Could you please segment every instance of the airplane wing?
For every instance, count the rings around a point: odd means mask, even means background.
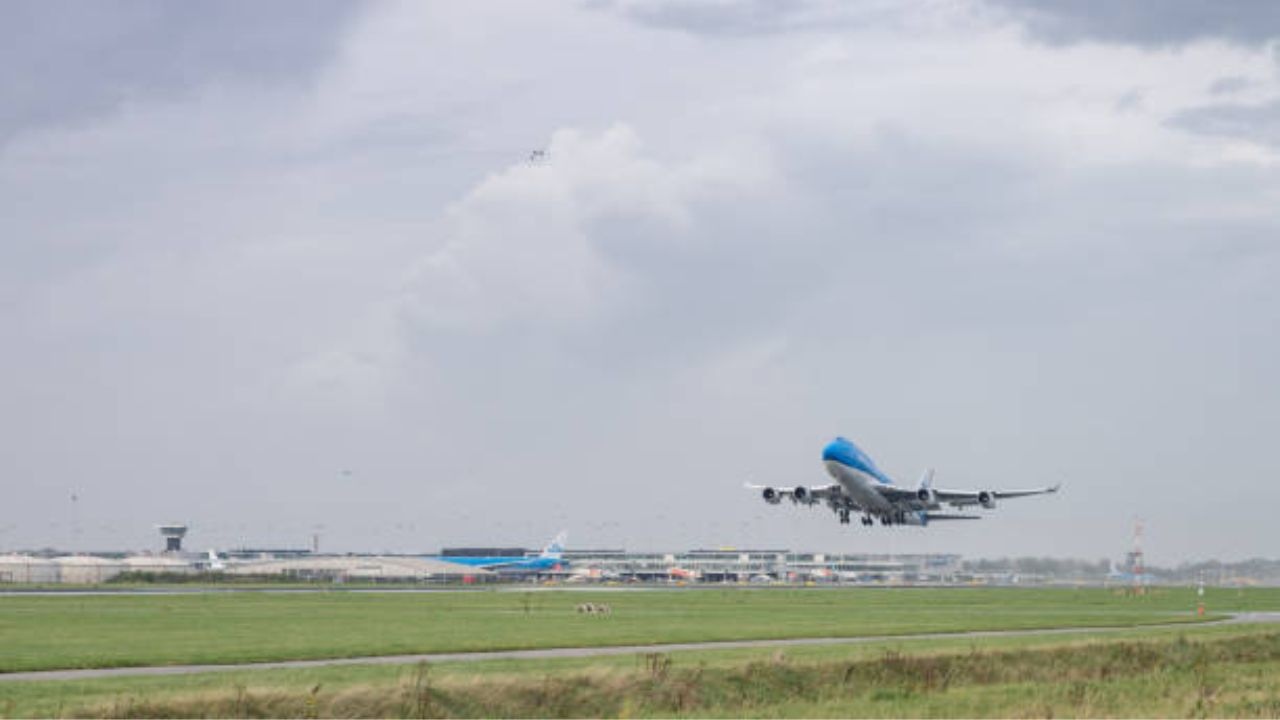
[[[852,512],[860,512],[864,509],[848,495],[840,484],[836,483],[819,486],[774,487],[744,483],[745,487],[760,492],[765,502],[771,505],[778,505],[784,499],[790,499],[792,503],[812,507],[823,503],[838,516],[842,524],[848,524]]]
[[[824,501],[830,498],[843,496],[843,489],[837,484],[833,483],[828,485],[806,488],[806,494],[814,501]]]
[[[774,487],[749,483],[744,483],[744,488],[761,491],[767,501],[772,502],[786,498],[791,499],[795,502],[812,504],[828,499],[829,497],[842,495],[842,491],[839,485],[835,483],[821,486]]]
[[[1060,489],[1061,483],[1046,488],[1017,490],[983,490],[979,491],[961,490],[949,490],[939,489],[931,491],[936,501],[960,508],[968,506],[982,506],[988,508],[994,508],[996,500],[1016,498],[1035,495],[1055,493]]]
[[[918,490],[889,485],[880,485],[875,487],[875,490],[887,500],[894,503],[918,501],[919,497]]]

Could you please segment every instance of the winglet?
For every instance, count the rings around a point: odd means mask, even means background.
[[[933,481],[934,473],[934,468],[928,468],[923,474],[920,480],[919,488],[926,490],[930,489]]]

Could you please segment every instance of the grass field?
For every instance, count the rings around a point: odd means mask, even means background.
[[[905,589],[746,590],[742,589],[596,593],[582,592],[486,592],[398,594],[309,593],[305,594],[208,594],[153,596],[0,597],[0,671],[192,663],[238,663],[280,659],[743,639],[900,634],[986,629],[1111,626],[1193,620],[1194,594],[1191,589],[1167,589],[1137,599],[1098,589],[1062,590],[1018,589]],[[1214,610],[1280,609],[1280,592],[1254,590],[1226,593],[1214,603]],[[581,602],[606,602],[614,608],[610,617],[584,617],[573,610]]]
[[[455,651],[818,636],[903,635],[900,639],[864,646],[821,646],[772,650],[723,650],[669,655],[431,665],[425,672],[414,666],[338,667],[178,676],[0,683],[0,716],[232,716],[739,715],[1185,715],[1195,706],[1187,693],[1194,687],[1205,714],[1276,716],[1280,642],[1273,629],[1201,625],[1125,630],[1094,639],[1044,636],[971,639],[910,639],[912,633],[989,629],[1125,626],[1195,620],[1192,589],[1162,589],[1140,598],[1097,589],[877,589],[709,589],[639,592],[473,592],[410,594],[260,594],[145,596],[0,597],[0,670],[186,663],[233,663],[260,660]],[[1280,590],[1209,591],[1211,611],[1280,610]],[[577,615],[573,606],[585,602],[609,603],[614,613],[606,618]],[[949,679],[923,688],[905,678],[920,669]],[[802,681],[847,672],[864,679],[853,685]],[[1059,682],[1026,669],[1045,665],[1070,669]],[[918,659],[950,656],[944,670],[914,664]],[[591,687],[626,702],[609,706]],[[759,684],[776,690],[760,696],[746,691]],[[900,665],[906,675],[883,674]]]
[[[1189,626],[1176,629],[1141,629],[1093,637],[1034,636],[956,640],[901,639],[869,645],[706,651],[604,658],[395,666],[337,667],[0,685],[0,717],[567,717],[604,716],[899,717],[1204,716],[1275,717],[1280,710],[1280,635],[1274,627]]]

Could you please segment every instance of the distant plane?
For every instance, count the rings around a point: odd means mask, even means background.
[[[546,546],[538,556],[532,557],[497,556],[438,556],[430,559],[503,573],[532,573],[556,570],[567,564],[562,559],[566,533],[562,531]]]
[[[223,560],[219,558],[215,550],[211,549],[207,553],[207,569],[211,571],[222,571],[226,569],[226,564]]]
[[[572,583],[578,583],[592,581],[615,581],[620,579],[620,574],[615,571],[598,567],[579,567],[564,575],[565,582]]]
[[[199,570],[218,572],[227,570],[227,561],[220,557],[216,550],[209,549],[206,554],[204,559],[194,561],[195,567]]]
[[[676,566],[674,566],[668,569],[668,576],[671,581],[695,581],[699,579],[700,573],[695,569],[688,569]]]
[[[862,525],[871,526],[878,519],[882,525],[913,525],[924,526],[935,520],[967,520],[980,519],[980,515],[966,515],[935,512],[945,504],[956,508],[975,507],[995,509],[997,500],[1057,492],[1061,484],[1039,489],[1006,491],[998,490],[945,490],[932,488],[933,470],[927,470],[916,489],[900,487],[874,465],[872,459],[847,438],[837,437],[824,448],[822,458],[827,471],[837,482],[832,484],[815,487],[778,488],[747,484],[749,488],[760,490],[766,503],[777,505],[786,497],[796,504],[812,506],[822,503],[834,511],[842,524],[848,524],[852,513],[860,513]]]

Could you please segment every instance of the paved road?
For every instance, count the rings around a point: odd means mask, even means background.
[[[246,670],[287,669],[351,665],[369,665],[483,661],[488,660],[526,660],[607,656],[699,650],[851,644],[862,644],[892,640],[976,638],[1111,632],[1138,629],[1203,626],[1209,624],[1280,623],[1280,612],[1240,613],[1226,619],[1189,626],[1183,623],[1175,623],[1134,627],[1081,627],[1048,629],[1004,630],[920,634],[914,635],[808,638],[706,642],[651,645],[639,645],[400,655],[283,661],[228,665],[183,665],[20,672],[0,674],[0,681],[73,680],[128,676],[156,676]]]

